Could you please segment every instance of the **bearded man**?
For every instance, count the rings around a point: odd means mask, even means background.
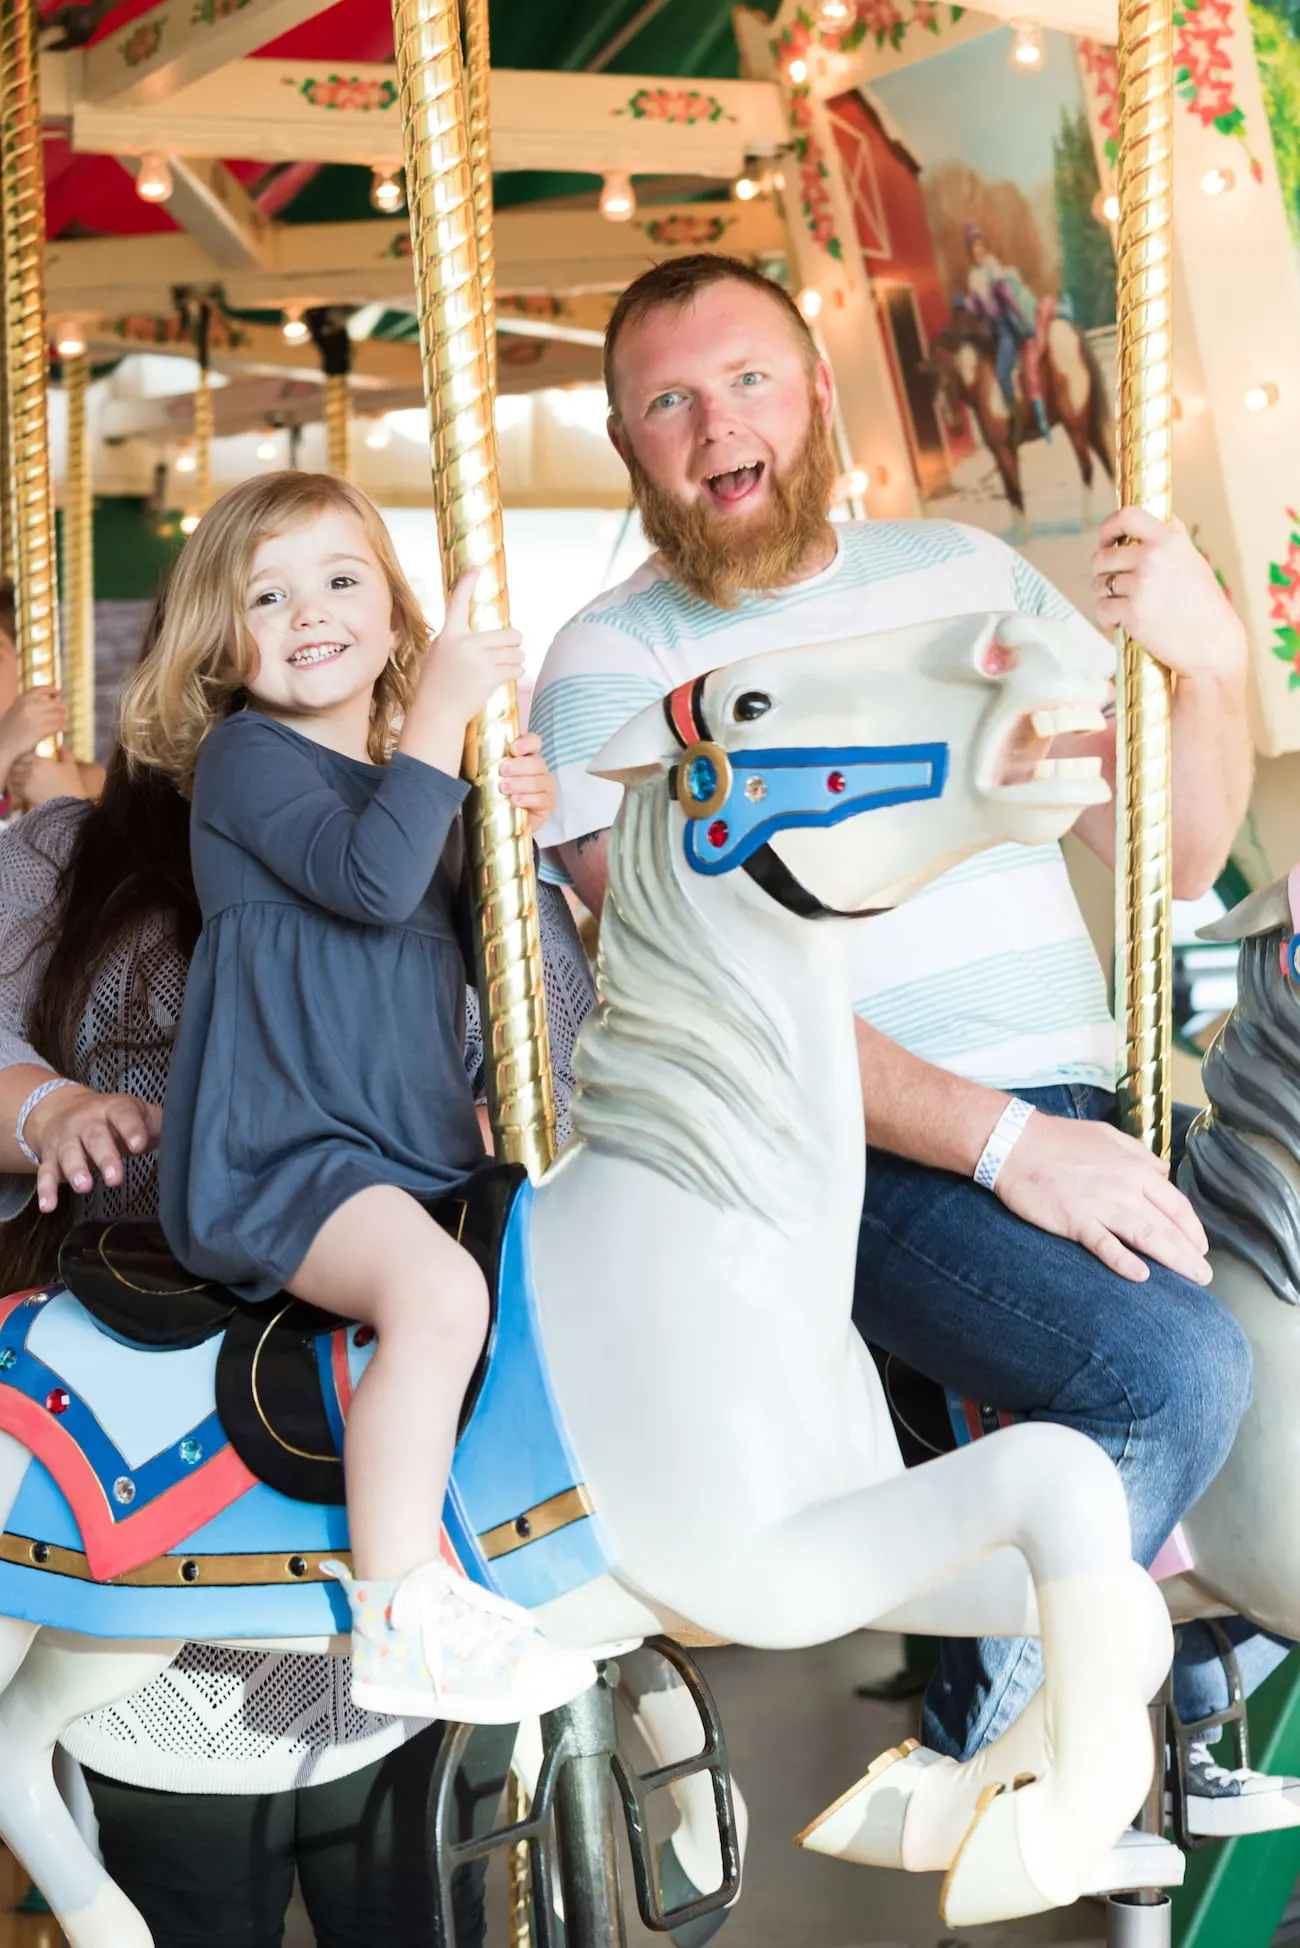
[[[1005,846],[968,860],[904,906],[857,929],[855,1015],[869,1149],[854,1315],[863,1336],[944,1386],[1014,1415],[1061,1422],[1094,1437],[1116,1461],[1128,1494],[1137,1556],[1147,1564],[1224,1462],[1250,1393],[1245,1337],[1207,1289],[1206,1236],[1164,1165],[1115,1127],[1116,1038],[1104,980],[1057,847]],[[546,864],[599,916],[619,787],[588,776],[586,763],[634,711],[708,670],[757,653],[991,610],[1050,616],[1098,641],[1089,624],[1021,557],[985,532],[937,520],[833,524],[832,378],[797,308],[783,291],[735,259],[702,254],[663,264],[634,281],[615,306],[604,347],[610,437],[625,462],[653,556],[622,584],[592,601],[556,636],[536,688],[531,716],[557,784],[557,810],[541,834]],[[1245,632],[1185,532],[1129,509],[1106,522],[1093,566],[1096,619],[1107,632],[1126,627],[1178,676],[1174,708],[1174,889],[1193,898],[1213,885],[1247,805],[1253,768],[1244,706]],[[927,1701],[925,1743],[964,1758],[1004,1731],[1039,1682],[1037,1645],[949,1643]],[[1244,1831],[1287,1781],[1221,1772],[1201,1747],[1191,1778],[1203,1829]],[[1203,1625],[1185,1633],[1176,1694],[1185,1721],[1227,1704],[1222,1673]],[[1114,783],[1114,728],[1091,737],[1026,742],[1010,756],[1017,776],[1049,753],[1097,754]],[[1108,864],[1113,864],[1113,816],[1102,806],[1084,812],[1075,831]],[[1255,1682],[1283,1652],[1240,1626],[1241,1656]]]

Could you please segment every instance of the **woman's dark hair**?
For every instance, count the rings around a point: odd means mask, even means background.
[[[148,767],[130,767],[121,746],[115,746],[107,766],[103,790],[80,824],[39,944],[49,955],[31,1003],[26,1026],[30,1043],[57,1074],[74,1074],[77,1041],[98,977],[121,942],[149,920],[161,920],[188,961],[202,925],[190,864],[188,803],[165,775]],[[0,1288],[17,1291],[54,1278],[59,1244],[69,1225],[66,1187],[56,1212],[41,1215],[32,1202],[20,1216],[0,1226]],[[161,623],[166,595],[165,581],[156,599],[143,639],[141,661],[150,654]]]

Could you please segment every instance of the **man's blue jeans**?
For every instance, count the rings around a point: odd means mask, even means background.
[[[1026,1224],[971,1181],[869,1149],[855,1291],[854,1320],[862,1336],[943,1385],[985,1404],[1035,1420],[1055,1421],[1090,1435],[1115,1459],[1127,1492],[1136,1558],[1147,1564],[1225,1461],[1250,1395],[1250,1353],[1244,1334],[1211,1292],[1154,1263],[1144,1284],[1121,1279],[1083,1248]],[[925,1742],[954,1756],[967,1757],[1006,1729],[1038,1686],[1041,1666],[1036,1642],[949,1640],[925,1703]],[[1204,1628],[1185,1630],[1175,1696],[1183,1719],[1204,1716],[1226,1704],[1226,1685]],[[1018,1092],[1047,1114],[1113,1121],[1115,1097],[1094,1087],[1065,1085]],[[1241,1625],[1239,1656],[1246,1685],[1258,1683],[1286,1652],[1272,1640]],[[1191,1116],[1183,1111],[1176,1116],[1177,1156]]]

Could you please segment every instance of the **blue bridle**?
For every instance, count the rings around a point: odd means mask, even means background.
[[[770,848],[770,840],[782,831],[805,827],[828,827],[871,810],[940,797],[948,780],[949,746],[941,742],[910,745],[804,747],[756,749],[730,754],[711,738],[702,709],[704,676],[680,687],[664,699],[665,717],[682,753],[670,776],[670,790],[685,814],[684,855],[692,870],[713,877],[742,867],[766,892],[789,910],[808,918],[836,914],[799,882]]]

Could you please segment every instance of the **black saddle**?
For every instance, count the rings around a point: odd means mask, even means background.
[[[283,1293],[268,1302],[248,1303],[217,1283],[197,1280],[174,1258],[155,1219],[129,1217],[81,1222],[67,1235],[59,1254],[59,1277],[106,1335],[147,1352],[189,1349],[222,1334],[215,1381],[216,1409],[230,1444],[260,1481],[293,1499],[338,1505],[344,1501],[341,1461],[323,1399],[313,1342],[323,1333],[345,1329],[340,1319]],[[485,1277],[495,1327],[500,1253],[509,1214],[526,1173],[520,1165],[488,1164],[453,1191],[424,1205],[432,1217],[470,1253]],[[490,1327],[486,1348],[464,1403],[462,1426],[470,1416],[486,1373],[493,1335]]]

